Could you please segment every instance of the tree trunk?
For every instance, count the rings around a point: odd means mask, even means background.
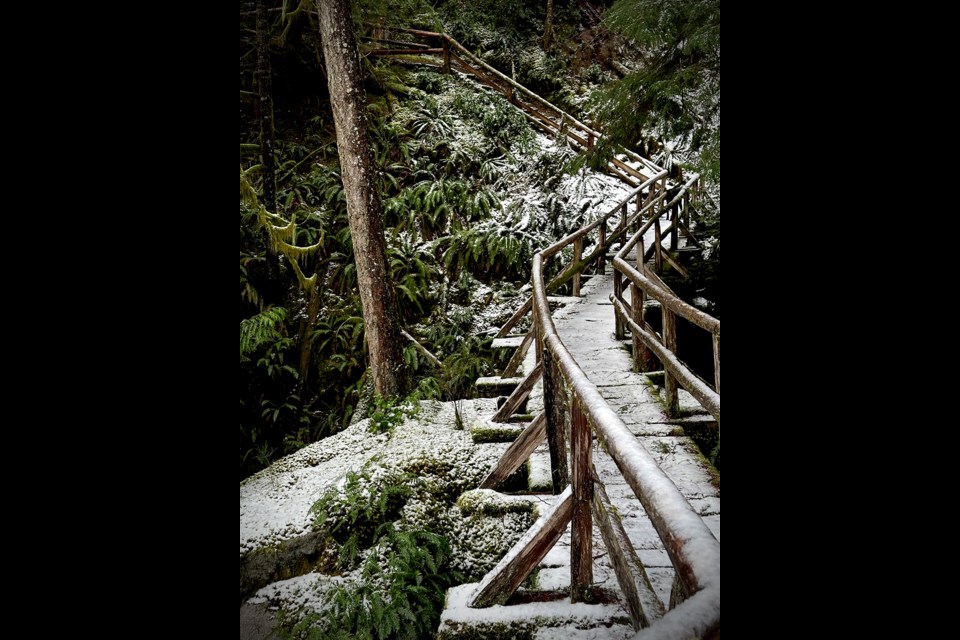
[[[553,38],[552,29],[553,31],[553,12],[554,0],[547,0],[547,7],[543,40],[543,46],[545,51],[551,47]]]
[[[350,19],[349,0],[318,0],[321,36],[339,155],[363,313],[370,366],[375,392],[382,397],[396,396],[406,391],[408,378],[402,356],[396,297],[386,260],[382,205],[376,185],[367,127],[367,119],[358,53]]]
[[[313,331],[319,314],[321,300],[327,284],[328,276],[321,274],[321,270],[329,274],[329,260],[320,260],[319,255],[314,270],[317,280],[311,290],[307,307],[307,316],[301,323],[299,332],[300,356],[298,385],[299,389],[300,406],[303,407],[306,401],[309,367],[314,341]]]
[[[277,213],[276,198],[276,182],[274,162],[274,149],[275,145],[272,94],[272,73],[268,47],[269,37],[269,25],[267,13],[266,0],[256,0],[256,51],[257,55],[255,77],[257,88],[257,98],[255,102],[255,114],[260,126],[260,140],[263,183],[261,201],[268,211]]]

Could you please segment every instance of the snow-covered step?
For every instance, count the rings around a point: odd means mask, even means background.
[[[549,493],[553,491],[552,476],[552,472],[548,448],[546,444],[542,444],[531,455],[527,463],[528,469],[528,488],[533,493]]]
[[[523,377],[514,377],[504,378],[500,376],[479,377],[475,384],[477,392],[479,398],[492,398],[502,396],[509,396],[514,390],[524,379]]]
[[[494,339],[492,343],[492,349],[515,349],[521,345],[526,335],[513,335]]]
[[[438,640],[473,640],[477,638],[599,638],[619,640],[635,636],[628,614],[612,595],[605,593],[601,604],[572,603],[569,596],[542,592],[530,592],[528,598],[518,598],[522,603],[484,608],[472,608],[468,606],[479,583],[469,583],[450,589],[447,594],[446,603],[437,636]]]
[[[573,304],[577,304],[582,302],[582,298],[573,296],[548,296],[548,301],[551,305],[551,310]]]
[[[484,420],[480,420],[471,425],[471,436],[474,443],[479,443],[512,442],[522,433],[526,425],[507,423],[501,423]]]

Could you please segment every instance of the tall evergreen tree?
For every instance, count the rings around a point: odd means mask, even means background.
[[[266,4],[266,0],[256,0],[256,65],[255,78],[257,90],[255,109],[260,128],[260,157],[263,178],[262,199],[264,205],[270,212],[276,212],[276,184],[274,154],[275,141],[272,93],[272,71],[269,50],[269,24]]]
[[[712,179],[719,180],[720,166],[720,0],[618,0],[604,19],[608,25],[633,41],[643,51],[644,61],[640,66],[598,97],[598,117],[608,138],[593,151],[595,162],[605,158],[617,143],[632,148],[642,144],[643,136],[655,133],[667,140],[676,140],[699,156],[699,170]]]
[[[375,180],[375,172],[368,132],[368,121],[358,53],[351,23],[349,0],[318,0],[321,38],[345,194],[369,355],[369,361],[375,392],[384,398],[406,392],[408,377],[402,355],[397,299],[386,259],[382,204]]]
[[[549,50],[551,48],[553,41],[553,18],[554,0],[547,0],[547,4],[543,42],[543,47],[545,51]]]

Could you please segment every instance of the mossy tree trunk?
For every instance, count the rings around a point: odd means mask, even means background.
[[[375,181],[376,174],[371,152],[359,58],[350,18],[349,0],[318,0],[321,37],[334,122],[363,313],[370,368],[375,392],[383,397],[395,396],[407,391],[408,377],[402,355],[397,299],[386,260],[382,205]]]

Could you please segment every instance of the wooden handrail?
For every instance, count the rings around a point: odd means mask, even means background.
[[[470,605],[482,607],[505,602],[561,535],[571,520],[571,601],[589,600],[592,577],[592,506],[597,518],[607,518],[610,511],[594,493],[591,431],[596,434],[642,505],[666,549],[687,599],[661,617],[658,609],[645,616],[636,585],[624,587],[635,628],[647,625],[643,638],[712,637],[720,635],[720,545],[708,527],[592,383],[560,339],[550,311],[548,293],[595,261],[635,223],[650,214],[614,257],[614,306],[619,336],[623,324],[664,364],[668,403],[676,403],[676,382],[684,386],[719,422],[719,321],[679,299],[657,276],[645,273],[642,237],[652,226],[657,232],[656,250],[660,252],[661,217],[676,208],[670,231],[675,245],[681,212],[688,211],[687,193],[700,176],[691,177],[665,206],[668,171],[626,149],[625,154],[653,174],[602,216],[533,255],[532,294],[497,334],[502,337],[532,309],[534,324],[524,343],[528,346],[536,336],[538,365],[496,416],[509,416],[540,374],[544,375],[544,410],[510,449],[510,457],[493,470],[483,486],[491,486],[509,474],[545,433],[552,447],[561,442],[563,413],[571,412],[572,483],[560,495],[547,516],[534,526],[480,583]],[[712,333],[716,376],[715,391],[676,358],[675,314]],[[511,100],[518,93],[552,110],[561,119],[556,128],[572,127],[588,135],[587,140],[574,136],[583,146],[601,135],[484,62],[446,34],[406,29],[393,30],[442,40],[491,77],[484,80],[500,90],[490,79],[506,84]],[[664,315],[663,341],[657,338],[642,319],[642,299],[647,294],[661,303]],[[576,245],[574,260],[549,282],[545,281],[544,263],[571,244]],[[605,520],[599,524],[608,540],[630,540]],[[584,240],[598,228],[600,238],[596,249],[583,258]],[[619,581],[633,580],[636,573],[625,560],[616,572]],[[623,298],[622,277],[630,281],[634,294],[630,309]],[[607,230],[607,221],[619,212],[620,222],[616,229]],[[636,267],[627,261],[629,252],[639,244]],[[638,196],[646,190],[649,196],[642,205]],[[630,214],[630,200],[637,198],[634,214]],[[553,124],[548,116],[541,124],[548,129]],[[450,56],[444,51],[446,66]]]
[[[544,347],[555,359],[567,385],[582,409],[589,424],[603,440],[607,451],[640,501],[663,542],[686,592],[690,597],[682,604],[669,612],[645,632],[652,637],[674,637],[678,626],[684,630],[683,636],[706,636],[718,630],[720,617],[720,544],[677,488],[632,434],[619,416],[609,405],[566,348],[558,334],[550,312],[542,270],[545,256],[540,252],[533,257],[533,302],[538,331]]]
[[[604,215],[598,218],[593,222],[561,239],[543,250],[547,257],[552,256],[579,238],[582,238],[605,223],[640,193],[667,175],[666,170],[661,170],[657,174],[626,194],[617,205],[613,207]],[[628,215],[626,223],[605,237],[605,241],[585,259],[581,260],[581,269],[597,258],[601,251],[605,251],[619,238],[624,234],[626,229],[638,216],[645,214],[655,202],[659,202],[663,195],[659,195],[657,200],[646,205],[632,215]],[[531,298],[527,298],[500,329],[495,337],[502,337],[508,334],[531,310]],[[547,285],[548,291],[551,292],[571,278],[578,265],[573,263]]]

